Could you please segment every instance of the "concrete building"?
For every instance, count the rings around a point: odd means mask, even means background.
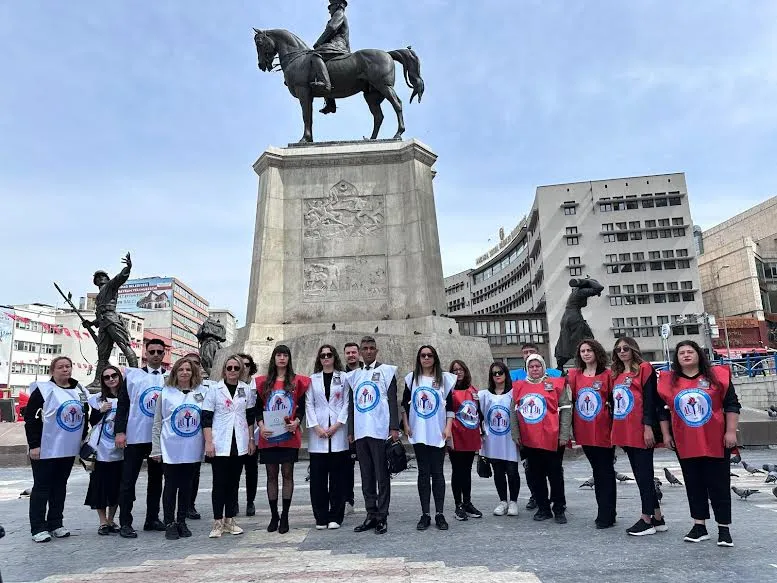
[[[172,344],[172,361],[190,352],[197,352],[199,346],[195,334],[208,315],[208,302],[176,277],[155,277],[130,279],[119,289],[117,309],[120,313],[143,316],[146,331],[154,333],[160,337],[169,338]],[[85,305],[93,310],[95,294],[88,294]]]
[[[751,352],[764,352],[768,347],[777,349],[777,258],[777,196],[772,198],[701,233],[703,252],[699,259],[699,269],[705,305],[717,318],[720,336],[715,342],[716,351],[722,355],[726,353],[726,335],[733,356]]]
[[[474,268],[444,279],[449,316],[538,312],[547,314],[548,351],[551,355],[559,335],[560,323],[570,291],[569,278],[590,276],[604,285],[603,297],[590,299],[584,313],[596,337],[609,349],[617,337],[627,335],[636,337],[646,357],[652,360],[662,360],[662,344],[659,331],[662,324],[672,324],[675,336],[688,337],[708,346],[703,334],[703,307],[685,176],[680,173],[663,175],[581,182],[538,187],[531,210],[508,235],[500,231],[500,242],[477,260]]]
[[[97,362],[97,346],[74,312],[42,304],[27,304],[5,307],[3,319],[12,322],[9,336],[3,335],[0,353],[0,386],[8,396],[15,397],[22,391],[26,391],[33,381],[49,379],[49,367],[52,359],[61,355],[69,356],[73,362],[73,376],[84,385],[91,383],[94,378],[94,368]],[[134,352],[140,357],[142,351],[143,319],[135,315],[121,314],[122,318],[129,332]],[[109,362],[121,366],[126,366],[126,359],[115,346]],[[83,312],[84,318],[94,320],[94,312]]]
[[[225,329],[226,342],[223,344],[226,346],[231,345],[234,341],[237,329],[237,320],[230,310],[226,309],[209,309],[209,313],[212,318],[220,322],[224,325]]]

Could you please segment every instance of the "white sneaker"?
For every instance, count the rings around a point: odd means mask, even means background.
[[[518,510],[518,506],[516,501],[510,501],[509,503],[507,512],[508,516],[518,516],[519,512]]]
[[[51,532],[51,534],[56,538],[65,538],[70,536],[70,531],[64,527],[60,527]]]
[[[51,537],[49,532],[46,531],[42,531],[32,535],[32,540],[37,543],[51,542]]]
[[[315,527],[316,530],[325,530],[329,527],[325,524],[316,524]]]
[[[349,515],[354,513],[355,509],[353,504],[347,503],[345,507],[345,515]]]
[[[333,521],[328,524],[327,528],[332,530],[341,528],[339,523]]]
[[[209,534],[209,538],[220,538],[224,531],[224,522],[221,520],[215,520],[214,525],[212,529]]]
[[[508,502],[506,501],[501,501],[494,510],[493,514],[497,516],[504,516],[507,512],[508,506]]]
[[[234,518],[226,519],[224,523],[224,532],[234,535],[239,535],[244,533],[243,529],[237,525]]]

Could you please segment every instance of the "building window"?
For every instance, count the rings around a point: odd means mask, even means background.
[[[616,239],[615,235],[611,235],[607,234],[609,235],[604,235],[604,242],[607,243],[611,243],[616,241]]]
[[[688,257],[688,250],[686,249],[677,249],[676,252],[676,256],[679,257]]]
[[[621,262],[627,262],[631,261],[631,254],[629,253],[620,253],[618,259]]]
[[[617,286],[609,286],[609,294],[612,295],[618,295],[622,292],[620,286],[616,285]]]
[[[635,272],[642,272],[647,271],[646,264],[644,263],[634,263],[633,266]]]
[[[622,242],[628,241],[628,233],[619,233],[617,234],[616,235],[616,239],[617,241]]]
[[[614,296],[609,298],[610,304],[612,306],[618,306],[623,305],[623,298],[620,296]]]
[[[568,207],[564,207],[564,214],[567,215],[575,215],[576,213],[576,207],[572,206],[566,206]]]
[[[620,269],[621,273],[631,273],[632,271],[632,264],[623,264]]]
[[[636,305],[637,303],[636,296],[634,295],[627,295],[625,296],[624,297],[624,305]]]
[[[654,207],[654,203],[653,200],[644,200],[643,199],[642,204],[643,209],[649,208],[653,208]]]
[[[644,252],[635,252],[631,254],[634,261],[640,261],[644,260]]]
[[[625,222],[617,222],[615,225],[617,230],[626,230],[627,228],[627,223]]]
[[[671,225],[670,224],[670,220],[667,218],[663,218],[665,219],[659,219],[658,222],[658,226],[663,227]]]
[[[617,261],[617,254],[607,254],[606,257],[606,262],[609,263],[616,263]]]
[[[674,237],[684,237],[686,233],[685,228],[673,228],[672,231]]]
[[[632,284],[627,284],[623,286],[624,290],[624,293],[631,294],[635,293],[634,292],[635,286]]]
[[[669,292],[668,297],[669,302],[679,302],[680,300],[680,294],[678,293],[670,293]]]
[[[655,228],[656,226],[656,220],[646,220],[645,223],[645,227],[648,228]]]
[[[648,284],[637,284],[637,292],[640,293],[647,293],[649,292],[649,288]]]
[[[666,207],[667,205],[667,199],[665,198],[660,198],[655,199],[655,206],[658,207]]]
[[[698,325],[690,325],[686,326],[686,334],[689,335],[696,335],[700,334],[700,329]]]
[[[676,269],[676,262],[672,260],[673,261],[665,261],[664,264],[664,269]]]
[[[663,253],[663,258],[665,259],[669,259],[674,258],[674,251],[672,250],[664,250]]]
[[[672,225],[677,226],[683,226],[684,224],[684,219],[681,217],[676,217],[672,218]]]
[[[630,210],[637,209],[638,207],[638,202],[636,201],[626,201],[626,208]]]
[[[602,231],[613,231],[614,229],[614,224],[612,223],[604,223],[606,224],[602,224]]]
[[[654,302],[657,303],[666,303],[666,294],[661,293],[659,294],[654,294]]]
[[[579,245],[579,237],[577,236],[571,236],[566,238],[567,240],[567,244],[568,246],[572,246]]]
[[[653,271],[662,270],[662,263],[659,261],[651,261],[650,264],[650,270]]]
[[[606,268],[606,272],[609,274],[615,274],[619,273],[619,269],[618,265],[607,265]]]
[[[573,227],[566,227],[566,234],[569,235],[574,235],[578,233],[578,230],[576,226],[571,226]]]
[[[571,268],[570,269],[570,276],[574,277],[581,276],[582,276],[582,267],[573,267]]]
[[[608,212],[612,211],[612,205],[609,203],[604,203],[600,205],[600,212]]]
[[[653,337],[654,335],[654,329],[652,328],[643,328],[641,331],[641,335],[644,337]]]
[[[695,301],[695,292],[683,292],[682,295],[682,300],[685,302],[691,302]]]
[[[637,303],[640,304],[649,304],[650,302],[650,296],[646,295],[641,295],[637,296]]]
[[[670,197],[669,200],[669,205],[672,206],[678,206],[682,203],[679,196],[676,197]]]
[[[670,229],[660,229],[659,232],[660,238],[671,238],[672,234],[672,230]]]
[[[690,268],[690,261],[688,260],[678,260],[677,263],[679,269],[686,269]]]
[[[646,235],[646,239],[657,239],[658,237],[658,231],[656,230],[647,230],[645,234]]]
[[[676,291],[680,288],[678,282],[668,282],[667,285],[667,289],[670,291]]]
[[[637,240],[642,240],[642,233],[640,232],[632,232],[628,235],[630,235],[630,240],[634,241]]]
[[[681,284],[681,289],[685,290],[689,290],[693,289],[693,282],[691,281],[682,281]]]
[[[629,229],[640,229],[640,221],[630,221],[629,224]]]
[[[578,257],[569,257],[569,265],[580,265],[581,261],[581,259],[578,255]]]
[[[657,316],[657,323],[659,326],[664,324],[668,324],[669,322],[669,317],[667,316]]]
[[[616,328],[622,327],[626,324],[623,318],[613,318],[612,321],[613,327]]]
[[[665,291],[665,284],[663,283],[653,283],[653,291],[656,292],[660,292]]]

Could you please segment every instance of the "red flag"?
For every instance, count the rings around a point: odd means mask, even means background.
[[[17,318],[18,317],[14,314],[6,313],[7,316],[12,320],[16,320]]]
[[[81,339],[81,335],[79,331],[77,330],[73,330],[73,332],[76,337],[76,338]]]
[[[71,337],[71,333],[69,328],[62,327],[62,331],[66,336]]]

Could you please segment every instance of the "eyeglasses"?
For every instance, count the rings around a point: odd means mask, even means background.
[[[119,379],[120,375],[117,373],[113,373],[111,374],[107,374],[102,376],[102,380],[106,381]]]
[[[498,376],[496,377],[503,376],[504,376],[504,372],[501,370],[495,370],[491,372],[492,377],[493,376]]]
[[[158,350],[147,350],[147,353],[150,355],[163,355],[165,351],[162,349]]]
[[[240,371],[241,367],[239,366],[229,365],[231,366],[226,366],[226,371],[232,372],[236,372]]]
[[[319,356],[320,359],[328,359],[333,358],[333,353],[329,352],[325,353],[321,353]]]
[[[620,353],[626,353],[631,351],[631,347],[627,346],[623,345],[625,346],[620,346],[616,348],[616,351]]]
[[[421,353],[420,356],[420,358],[432,358],[435,356],[431,353]]]

